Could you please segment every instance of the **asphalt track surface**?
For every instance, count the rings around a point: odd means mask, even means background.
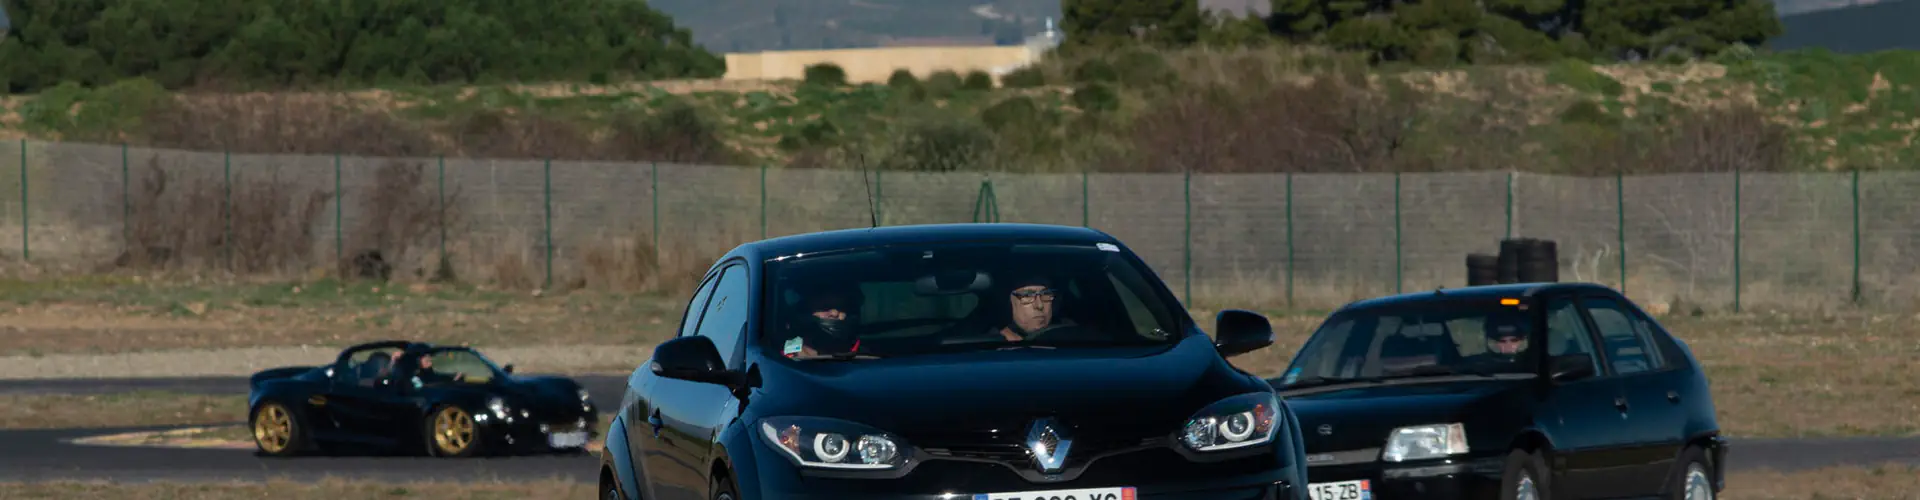
[[[507,480],[570,479],[583,482],[595,481],[597,460],[590,455],[457,459],[405,457],[337,457],[281,459],[256,457],[252,450],[151,448],[70,444],[65,440],[96,435],[170,428],[166,427],[102,429],[0,430],[0,481],[79,479],[107,479],[124,482],[261,480],[277,478],[303,480],[337,477],[376,480]],[[1733,439],[1727,465],[1734,471],[1765,469],[1787,471],[1846,465],[1893,463],[1920,464],[1920,438],[1742,439]],[[35,380],[0,380],[0,394],[97,394],[136,391],[159,391],[204,394],[246,395],[245,377],[198,377],[188,378]],[[624,376],[575,376],[603,406],[617,401],[624,388]]]

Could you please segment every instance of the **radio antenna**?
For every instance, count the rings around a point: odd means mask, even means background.
[[[867,198],[870,216],[870,228],[877,227],[877,204],[874,198],[873,187],[868,174],[869,167],[864,150],[857,152],[860,169]]]

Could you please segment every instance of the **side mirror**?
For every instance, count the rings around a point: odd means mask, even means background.
[[[1231,357],[1269,346],[1274,343],[1274,332],[1270,322],[1265,316],[1251,311],[1236,309],[1226,309],[1217,313],[1215,320],[1215,341],[1216,349],[1222,356]]]
[[[514,373],[514,364],[505,364],[502,368],[505,373],[510,374]]]
[[[1553,357],[1550,368],[1551,380],[1558,382],[1578,380],[1595,375],[1591,355],[1583,353],[1561,355]]]
[[[727,369],[717,348],[710,338],[702,336],[687,336],[667,341],[656,347],[650,366],[653,373],[661,377],[733,386],[737,379],[737,374]]]

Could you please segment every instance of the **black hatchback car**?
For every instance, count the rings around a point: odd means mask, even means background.
[[[1405,294],[1355,302],[1332,313],[1302,347],[1282,376],[1270,380],[1304,424],[1311,495],[1317,500],[1424,498],[1710,498],[1723,489],[1727,441],[1720,435],[1708,382],[1690,349],[1629,299],[1606,286],[1583,283],[1537,283],[1483,286]]]
[[[1241,310],[1218,315],[1213,340],[1200,330],[1168,288],[1126,246],[1100,231],[1074,227],[1019,224],[951,224],[840,230],[742,244],[716,262],[691,300],[677,337],[661,344],[632,377],[606,438],[601,477],[603,498],[658,500],[709,499],[985,499],[990,500],[1305,499],[1303,453],[1296,419],[1265,380],[1230,366],[1225,357],[1268,346],[1274,337],[1266,317]]]

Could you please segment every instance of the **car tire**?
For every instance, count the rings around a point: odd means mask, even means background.
[[[713,500],[735,500],[739,499],[737,482],[733,478],[730,471],[723,477],[715,477],[711,479],[709,499]]]
[[[286,405],[277,401],[266,401],[255,407],[249,417],[249,425],[259,454],[266,456],[279,457],[297,456],[310,448],[308,432],[303,416]]]
[[[619,489],[618,480],[612,473],[602,474],[599,487],[600,491],[598,497],[602,500],[626,500]]]
[[[1681,455],[1674,472],[1674,476],[1670,482],[1674,487],[1667,497],[1676,500],[1712,500],[1717,497],[1713,490],[1712,468],[1703,449],[1697,446],[1689,446]]]
[[[475,456],[481,447],[481,432],[473,417],[472,413],[456,405],[447,404],[435,407],[422,423],[423,428],[422,437],[430,457],[459,458]]]
[[[1510,452],[1506,460],[1499,497],[1504,500],[1545,500],[1551,498],[1549,478],[1544,461],[1539,455],[1530,453],[1525,450],[1516,449]],[[1523,489],[1530,491],[1531,495],[1523,494]]]

